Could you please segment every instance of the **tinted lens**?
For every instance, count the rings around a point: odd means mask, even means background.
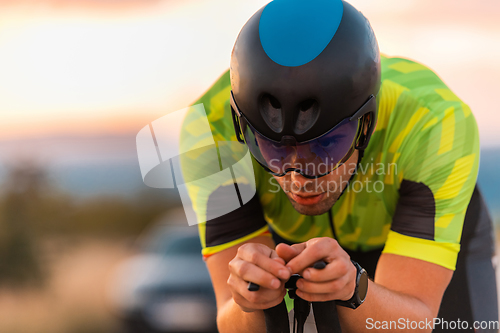
[[[250,151],[256,160],[275,174],[282,175],[288,171],[297,170],[308,176],[316,176],[325,174],[333,170],[352,150],[358,129],[358,121],[351,121],[347,118],[340,123],[331,130],[318,138],[303,143],[299,143],[295,145],[287,145],[267,139],[259,133],[241,117],[241,125],[244,137]]]

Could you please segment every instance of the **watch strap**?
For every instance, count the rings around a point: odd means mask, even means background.
[[[367,274],[365,270],[356,262],[352,260],[351,261],[356,268],[357,272],[355,289],[352,297],[348,300],[335,300],[336,304],[342,306],[347,307],[353,309],[355,309],[361,305],[364,301],[366,297],[366,292],[364,298],[360,300],[359,294],[359,290],[360,280],[363,279],[367,279]]]

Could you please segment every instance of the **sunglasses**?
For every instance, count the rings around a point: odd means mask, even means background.
[[[291,171],[296,172],[309,179],[314,179],[327,175],[341,166],[351,157],[356,149],[366,149],[373,124],[374,117],[366,117],[370,113],[376,114],[376,99],[374,95],[370,95],[368,99],[352,116],[345,118],[335,125],[332,129],[317,137],[303,142],[297,142],[293,136],[283,136],[281,141],[272,140],[255,129],[238,107],[231,90],[230,102],[232,110],[233,123],[238,141],[247,145],[251,154],[260,165],[268,172],[275,176],[281,177]],[[364,133],[365,124],[368,124],[368,135]]]

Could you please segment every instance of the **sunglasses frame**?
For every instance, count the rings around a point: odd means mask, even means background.
[[[335,127],[346,119],[358,121],[358,127],[352,144],[345,156],[328,172],[313,176],[305,174],[301,169],[295,168],[290,168],[286,169],[281,173],[274,172],[260,162],[254,157],[255,160],[264,168],[266,172],[278,177],[282,177],[291,171],[296,172],[308,179],[316,179],[327,175],[334,171],[344,164],[353,154],[356,149],[363,150],[367,147],[370,137],[373,131],[374,123],[373,116],[368,120],[364,116],[370,113],[375,114],[374,109],[376,106],[376,98],[373,94],[368,97],[366,102],[351,116],[345,118],[340,121],[328,131],[314,138],[301,142],[296,142],[302,144],[307,143],[315,140],[331,132]],[[276,143],[281,143],[281,142],[268,138],[253,127],[246,117],[241,111],[237,105],[232,90],[230,93],[230,101],[232,118],[237,140],[241,143],[248,145],[243,134],[241,123],[241,119],[242,117],[252,129],[254,131],[267,140]],[[368,121],[369,121],[367,134],[363,133],[363,129],[366,121]]]

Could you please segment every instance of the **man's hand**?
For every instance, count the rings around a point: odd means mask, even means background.
[[[287,262],[286,266],[294,273],[300,274],[303,278],[297,281],[297,295],[305,300],[313,302],[335,300],[349,300],[352,296],[355,289],[357,272],[348,255],[341,247],[336,240],[326,237],[322,238],[315,238],[306,242],[289,246],[285,244],[279,244],[276,248],[277,254]],[[311,267],[318,260],[326,261],[327,265],[323,270],[318,270]]]
[[[278,256],[276,252],[264,244],[252,243],[246,243],[239,247],[236,256],[229,263],[229,277],[227,282],[235,302],[246,312],[270,308],[280,303],[283,299],[286,293],[284,286],[284,282],[290,278],[291,274],[285,265],[285,261]],[[258,284],[261,288],[257,291],[251,291],[247,290],[249,281]]]

